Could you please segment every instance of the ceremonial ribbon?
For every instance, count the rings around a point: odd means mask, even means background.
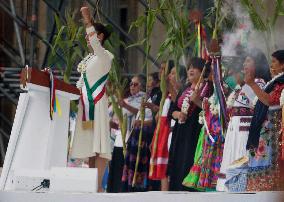
[[[106,85],[109,73],[107,73],[103,76],[91,87],[90,86],[87,79],[86,73],[83,73],[83,77],[85,86],[86,87],[82,89],[81,99],[83,108],[83,115],[82,119],[83,121],[87,121],[94,120],[94,112],[96,103],[99,102],[105,93],[106,89]]]
[[[47,71],[49,74],[50,79],[49,83],[50,91],[50,119],[53,120],[53,115],[55,111],[56,113],[58,109],[58,115],[61,116],[62,114],[61,108],[60,104],[56,95],[56,79],[55,81],[54,76],[52,70],[49,68],[48,67]]]

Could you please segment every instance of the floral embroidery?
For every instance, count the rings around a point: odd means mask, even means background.
[[[234,105],[234,103],[241,89],[240,85],[237,85],[234,90],[230,95],[228,98],[227,105],[228,108],[232,108]]]
[[[239,129],[240,133],[241,132],[249,131],[250,126],[240,126]]]
[[[250,108],[242,107],[234,107],[231,111],[231,115],[234,116],[253,116],[254,110]]]
[[[87,66],[90,61],[94,56],[95,55],[91,53],[89,54],[78,64],[77,69],[78,72],[81,73],[81,77],[79,79],[76,83],[76,87],[80,89],[83,87],[84,83],[83,74],[86,72]]]
[[[265,88],[270,85],[272,83],[277,79],[284,75],[284,72],[280,73],[271,79],[263,88],[263,89],[267,89]],[[256,104],[258,100],[257,96],[256,95],[256,99],[255,99],[253,104],[254,104],[255,107],[255,103]]]
[[[269,98],[269,103],[271,106],[275,105],[279,105],[281,101],[281,99],[284,99],[282,98],[281,97],[283,88],[284,90],[284,85],[282,84],[276,84],[275,88],[273,90],[269,95],[270,95]]]
[[[241,117],[240,120],[241,123],[251,123],[252,118],[250,117]]]

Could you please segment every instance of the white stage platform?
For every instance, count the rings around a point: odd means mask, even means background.
[[[9,191],[0,191],[0,202],[112,202],[116,201],[129,202],[168,202],[172,201],[177,202],[183,201],[194,202],[222,202],[220,201],[229,202],[284,202],[284,192],[269,192],[247,193],[218,193],[214,192],[208,193],[178,192],[156,192],[134,193],[124,193],[114,194],[108,193],[88,194],[74,193],[70,194],[64,193],[33,193]]]

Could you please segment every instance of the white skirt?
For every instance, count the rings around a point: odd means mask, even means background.
[[[223,153],[223,157],[220,170],[220,173],[226,174],[226,171],[231,163],[240,158],[246,155],[246,146],[248,138],[249,131],[240,131],[240,126],[244,127],[248,127],[250,126],[250,122],[245,123],[241,122],[241,118],[251,118],[251,116],[235,116],[231,118],[231,119],[228,126],[228,130],[226,134]],[[226,179],[219,178],[217,182],[216,190],[219,191],[227,191],[226,187],[225,186]]]
[[[102,98],[95,106],[94,127],[89,129],[84,129],[82,126],[82,120],[83,108],[80,100],[78,113],[76,124],[74,137],[73,142],[71,146],[71,151],[70,155],[74,158],[83,158],[95,156],[99,156],[107,159],[111,159],[111,148],[110,129],[109,125],[108,104],[108,100],[105,94]]]

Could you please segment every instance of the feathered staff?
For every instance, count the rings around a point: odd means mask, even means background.
[[[215,93],[219,103],[219,117],[222,128],[222,134],[224,134],[226,130],[227,126],[227,110],[225,96],[223,89],[222,76],[220,62],[221,57],[216,55],[211,55],[212,59],[213,75],[214,93]]]
[[[219,117],[222,128],[222,134],[224,134],[226,130],[228,122],[227,117],[227,110],[224,92],[223,89],[223,83],[221,67],[220,63],[221,57],[221,53],[220,48],[217,37],[218,26],[218,22],[220,13],[221,5],[221,0],[217,1],[217,8],[216,12],[215,25],[212,38],[210,45],[210,56],[212,60],[213,73],[213,77],[214,93],[215,93],[219,103]]]
[[[196,56],[202,58],[206,60],[208,60],[208,53],[206,45],[206,33],[204,27],[203,27],[201,22],[202,20],[202,12],[196,9],[191,11],[190,10],[189,19],[189,20],[193,22],[195,25],[197,32],[197,39],[195,45],[195,50]]]

